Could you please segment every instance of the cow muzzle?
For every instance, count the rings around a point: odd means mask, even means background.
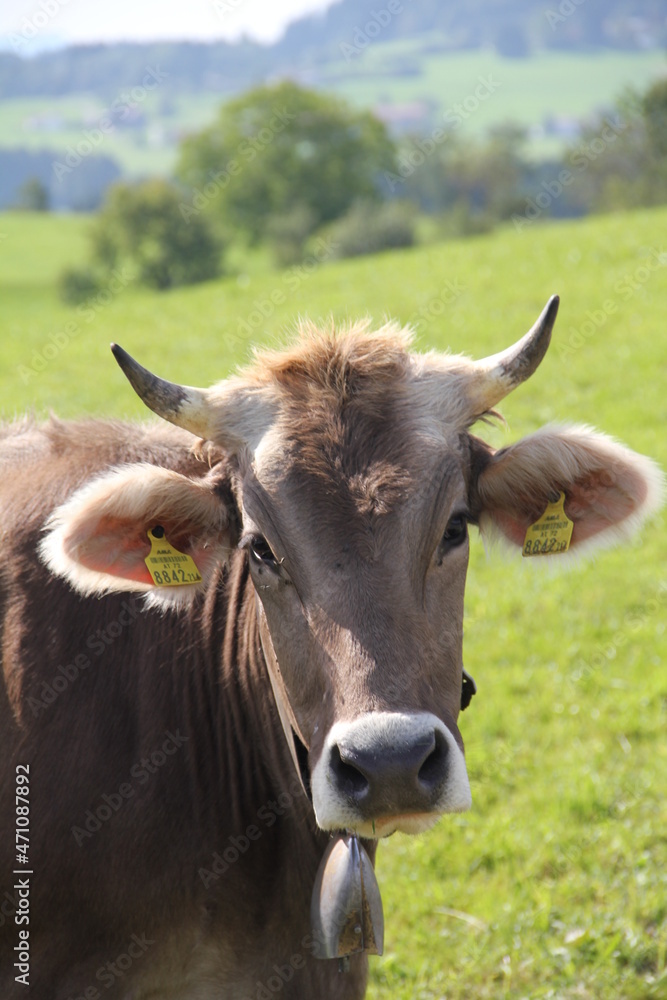
[[[471,795],[463,753],[453,735],[440,719],[427,712],[409,713],[372,712],[351,721],[336,723],[328,735],[319,759],[312,772],[311,785],[313,804],[318,825],[324,830],[348,830],[364,837],[385,837],[396,831],[418,833],[432,826],[442,813],[464,811],[470,807]]]

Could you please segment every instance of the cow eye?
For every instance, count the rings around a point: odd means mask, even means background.
[[[450,518],[443,536],[440,549],[442,554],[462,544],[467,539],[467,526],[468,520],[466,515],[462,513],[457,513]]]
[[[248,547],[251,559],[257,564],[261,564],[276,569],[278,566],[278,561],[272,551],[268,543],[264,537],[259,535],[253,537],[249,542]]]

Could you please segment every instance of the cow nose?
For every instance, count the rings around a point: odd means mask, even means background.
[[[443,733],[433,727],[423,732],[392,744],[358,746],[340,739],[330,750],[329,772],[339,794],[365,818],[429,811],[437,801],[447,780],[449,747]]]
[[[310,786],[317,824],[324,830],[346,829],[376,833],[376,820],[395,820],[392,829],[411,833],[429,827],[441,813],[462,811],[470,808],[471,800],[463,750],[453,732],[431,712],[369,711],[351,720],[339,720],[330,728],[320,755],[312,769]],[[390,823],[380,827],[379,836],[388,835]]]

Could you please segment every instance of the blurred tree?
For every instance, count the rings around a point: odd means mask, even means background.
[[[503,56],[510,58],[527,58],[530,54],[530,48],[525,29],[519,21],[502,21],[495,32],[495,46],[498,53]]]
[[[300,217],[292,232],[302,232],[307,218],[309,231],[344,214],[356,199],[379,199],[378,184],[383,171],[393,168],[395,148],[384,125],[369,112],[353,110],[337,98],[307,90],[289,81],[276,86],[259,88],[223,106],[215,124],[184,142],[176,174],[192,191],[191,200],[182,204],[184,218],[210,211],[255,242],[277,227],[273,217],[280,217],[285,231],[285,217],[296,211]]]
[[[92,229],[93,245],[97,261],[108,270],[119,264],[128,263],[134,267],[141,282],[159,290],[215,278],[221,271],[222,242],[214,233],[207,219],[197,215],[185,222],[180,211],[181,192],[167,181],[155,179],[136,184],[117,184],[112,187]]]
[[[279,267],[286,267],[299,261],[303,257],[305,241],[314,228],[315,224],[312,210],[304,204],[296,204],[288,213],[272,215],[267,222],[266,235],[272,247],[275,260]]]
[[[612,113],[601,117],[584,130],[579,140],[567,151],[562,165],[572,172],[574,179],[563,200],[572,204],[581,211],[602,211],[667,203],[667,80],[659,80],[643,94],[630,91],[623,95]]]
[[[531,189],[534,169],[525,159],[524,150],[526,135],[521,127],[508,124],[496,127],[482,140],[463,139],[453,131],[444,138],[437,148],[416,162],[414,169],[407,169],[400,193],[395,183],[393,193],[412,199],[428,214],[455,214],[453,231],[459,231],[461,227],[470,232],[487,229],[493,222],[508,219]],[[419,151],[419,139],[412,139],[399,154],[399,162],[409,163],[410,147]]]
[[[641,108],[645,124],[650,153],[657,159],[667,158],[667,79],[660,79],[644,95]]]
[[[414,206],[406,202],[393,201],[378,205],[371,202],[361,201],[354,204],[345,215],[331,223],[320,231],[320,235],[330,242],[332,259],[358,256],[382,252],[387,250],[412,246],[415,241],[415,215]]]
[[[90,299],[102,289],[102,275],[98,273],[92,268],[66,267],[59,276],[59,291],[61,299],[68,305],[77,305]]]
[[[20,210],[42,212],[48,211],[49,207],[49,193],[46,187],[38,177],[30,177],[23,183],[18,192],[17,206]]]

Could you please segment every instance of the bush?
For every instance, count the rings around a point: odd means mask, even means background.
[[[305,241],[315,228],[316,221],[312,210],[306,205],[296,205],[292,212],[271,216],[267,224],[267,237],[272,247],[275,260],[277,265],[284,268],[296,263],[303,258]]]
[[[151,180],[136,184],[117,184],[112,187],[92,231],[95,258],[107,271],[120,264],[131,264],[140,282],[156,289],[163,289],[212,279],[221,273],[222,240],[214,232],[208,219],[199,214],[193,214],[186,220],[181,212],[182,198],[179,190],[165,180]]]
[[[45,212],[49,210],[49,193],[46,187],[38,177],[31,177],[26,180],[19,190],[18,197],[17,208],[24,211],[28,211]]]
[[[667,79],[661,79],[651,86],[641,101],[641,109],[646,126],[646,130],[649,149],[655,159],[660,161],[664,166],[664,161],[667,156]]]
[[[474,212],[465,201],[459,201],[448,211],[442,214],[438,221],[441,237],[445,239],[458,239],[464,237],[481,235],[492,231],[499,219],[488,211],[482,211]]]
[[[414,225],[415,207],[409,203],[394,201],[378,205],[367,202],[359,202],[343,217],[329,225],[320,235],[325,235],[334,247],[332,257],[342,258],[370,254],[392,249],[413,246],[415,241],[415,229]]]
[[[581,211],[609,211],[667,203],[667,80],[659,80],[642,95],[633,90],[627,91],[619,100],[615,114],[601,116],[587,127],[573,146],[567,150],[563,159],[563,167],[571,168],[572,163],[585,165],[578,175],[577,184],[568,189],[563,201],[574,202]],[[600,156],[600,143],[604,152]]]
[[[99,275],[90,268],[67,268],[61,274],[59,280],[59,293],[63,301],[69,305],[78,305],[95,295],[100,290],[101,284]]]

